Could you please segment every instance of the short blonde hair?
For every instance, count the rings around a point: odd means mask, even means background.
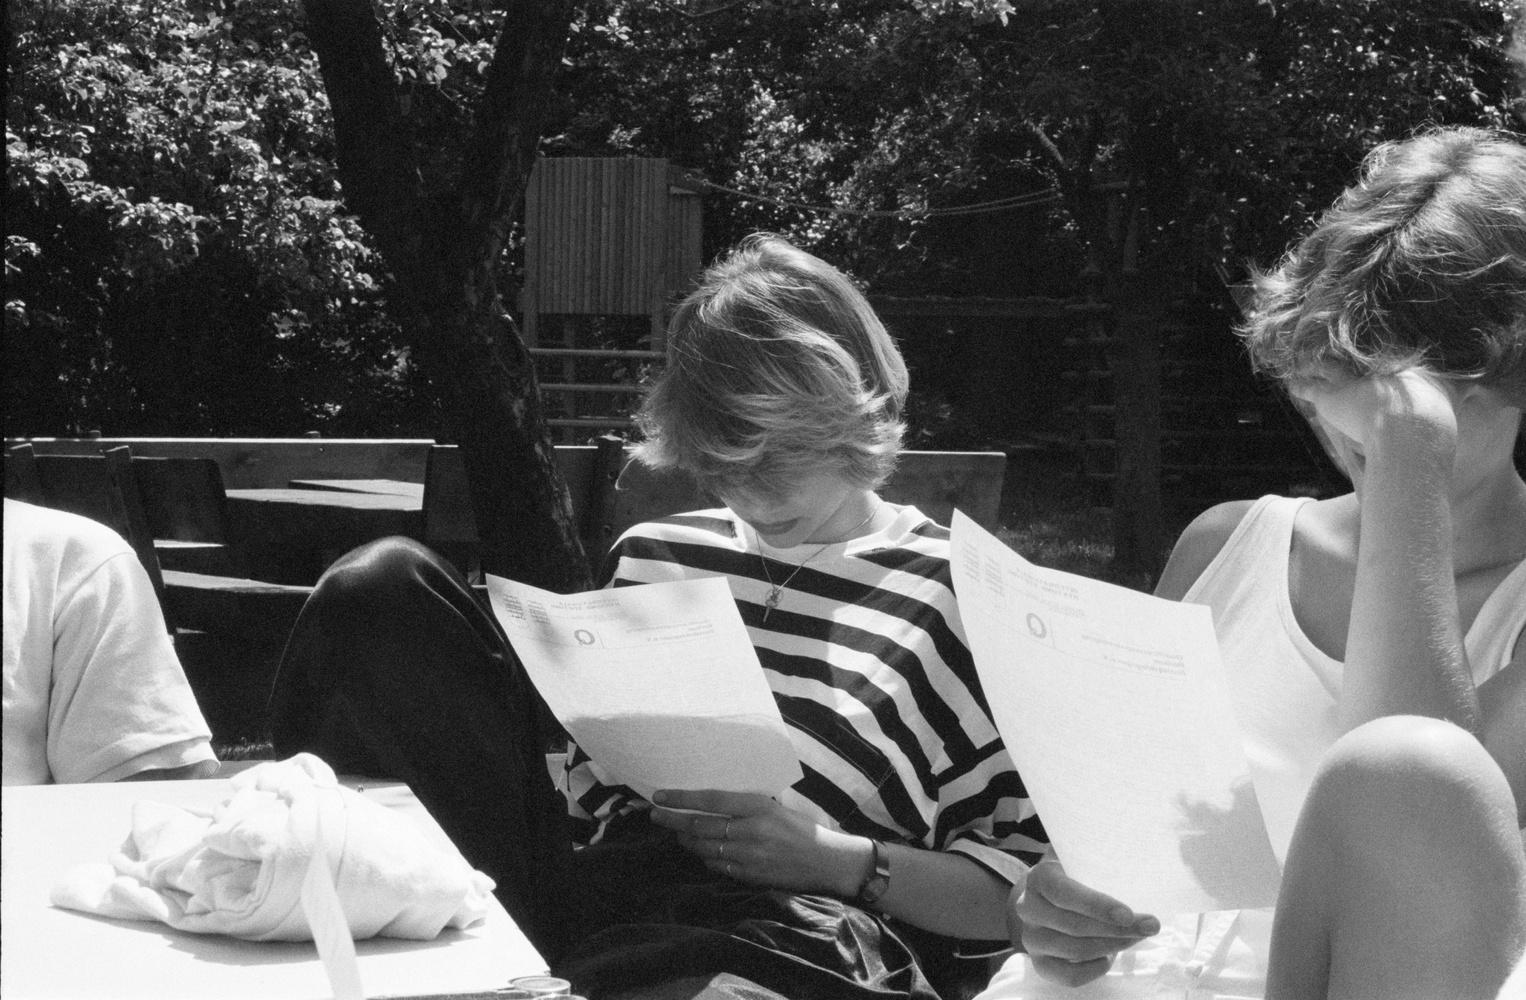
[[[1476,381],[1500,389],[1518,406],[1526,396],[1526,146],[1509,133],[1473,128],[1433,128],[1406,140],[1382,144],[1366,157],[1359,182],[1347,189],[1275,271],[1257,276],[1255,301],[1240,332],[1256,367],[1283,380],[1337,373],[1358,377],[1387,374],[1416,365],[1441,376]]]
[[[866,488],[877,488],[893,470],[905,430],[901,417],[909,379],[898,348],[862,294],[841,271],[778,237],[762,234],[750,237],[705,272],[697,289],[679,305],[668,327],[667,365],[648,390],[635,421],[646,437],[635,452],[648,465],[686,469],[711,491],[779,495],[809,473],[828,470]]]

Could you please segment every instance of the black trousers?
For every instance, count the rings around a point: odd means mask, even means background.
[[[749,886],[710,872],[665,830],[636,815],[615,826],[598,845],[574,851],[565,802],[546,774],[545,752],[560,734],[493,616],[454,567],[418,542],[394,537],[367,544],[339,559],[322,577],[293,630],[270,697],[277,753],[315,752],[338,771],[406,781],[470,863],[496,880],[497,896],[542,955],[580,991],[597,998],[779,997],[800,1000],[938,999],[917,956],[903,937],[919,935],[838,899]],[[924,959],[946,950],[928,942],[917,940]]]
[[[572,882],[571,848],[565,804],[546,776],[544,757],[551,736],[540,701],[492,614],[482,606],[459,571],[426,547],[406,538],[386,538],[343,555],[324,575],[295,623],[270,698],[275,752],[282,756],[304,751],[318,754],[337,771],[406,781],[472,865],[496,880],[498,896],[543,955],[559,953],[570,932],[557,917],[566,908],[540,905],[566,894]]]

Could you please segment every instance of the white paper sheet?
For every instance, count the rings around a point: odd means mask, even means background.
[[[725,579],[713,578],[610,589],[563,596],[489,574],[488,585],[493,609],[542,698],[576,741],[604,772],[648,799],[656,789],[728,791],[776,795],[802,777],[799,761]]]
[[[1032,565],[958,511],[952,525],[954,582],[964,624],[993,716],[1068,874],[1142,912],[1160,915],[1273,905],[1281,875],[1271,848],[1240,744],[1209,610]]]

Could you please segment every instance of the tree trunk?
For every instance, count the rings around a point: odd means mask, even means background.
[[[1114,552],[1111,572],[1122,582],[1147,588],[1152,586],[1162,567],[1161,556],[1164,545],[1161,481],[1161,340],[1159,319],[1137,296],[1127,295],[1115,303],[1115,331],[1108,351],[1114,397],[1115,471],[1112,510]]]
[[[1154,295],[1137,267],[1142,190],[1138,180],[1096,182],[1091,175],[1091,160],[1083,160],[1084,167],[1072,168],[1065,191],[1089,250],[1088,277],[1091,295],[1111,307],[1113,326],[1107,351],[1114,406],[1114,470],[1112,500],[1113,556],[1109,572],[1117,581],[1148,589],[1160,573],[1165,540],[1161,484],[1161,327]]]
[[[486,570],[560,592],[586,589],[591,581],[565,483],[558,472],[530,355],[504,305],[498,266],[509,227],[519,212],[571,18],[571,6],[560,0],[518,0],[509,4],[472,133],[462,150],[459,188],[425,192],[373,0],[305,0],[308,24],[334,117],[339,175],[347,204],[374,238],[395,279],[394,311],[415,358],[436,392],[448,436],[461,446],[471,486]]]

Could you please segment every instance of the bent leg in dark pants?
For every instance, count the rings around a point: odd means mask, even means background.
[[[544,760],[549,732],[539,700],[499,626],[455,568],[419,543],[402,537],[371,542],[345,555],[326,572],[300,615],[284,655],[271,698],[275,750],[283,756],[304,751],[318,754],[339,772],[387,777],[406,782],[471,863],[496,880],[497,895],[541,953],[552,958],[563,946],[568,908],[544,904],[568,895],[571,852],[565,804],[547,776]]]

